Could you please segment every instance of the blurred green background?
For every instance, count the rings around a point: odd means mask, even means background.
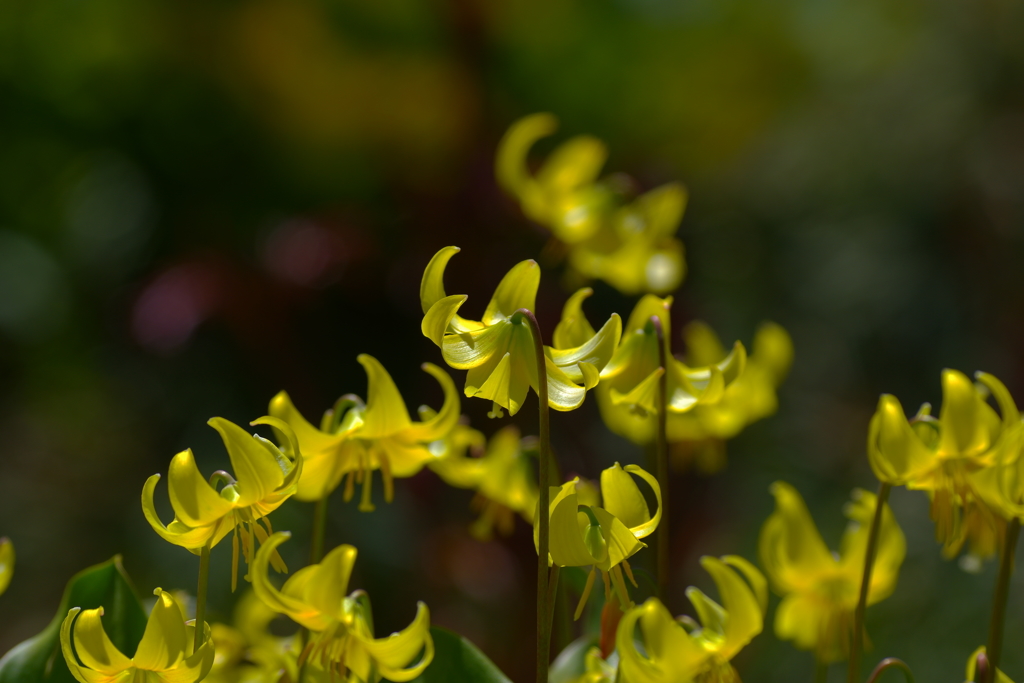
[[[547,238],[496,188],[492,170],[495,143],[515,118],[541,110],[561,117],[560,137],[589,132],[610,145],[609,170],[630,173],[645,189],[674,179],[687,183],[692,199],[681,229],[690,270],[673,307],[676,324],[705,318],[728,340],[750,341],[760,320],[775,319],[793,334],[797,356],[777,413],[730,443],[728,469],[712,478],[675,477],[675,613],[685,612],[685,585],[714,590],[695,560],[702,554],[739,553],[756,560],[756,534],[772,507],[767,485],[780,477],[799,487],[833,548],[844,524],[840,510],[852,486],[875,487],[864,453],[867,423],[880,392],[894,392],[908,409],[939,398],[941,368],[992,371],[1024,401],[1024,5],[1013,0],[530,0],[503,3],[478,0],[6,0],[0,6],[0,533],[13,538],[19,555],[13,586],[0,600],[0,653],[46,625],[72,572],[120,552],[143,595],[154,587],[194,589],[197,559],[151,532],[138,505],[143,481],[190,446],[205,473],[226,465],[226,454],[206,420],[216,414],[243,423],[262,415],[272,394],[286,388],[307,415],[316,416],[344,392],[366,393],[357,353],[371,352],[391,371],[410,406],[440,404],[440,390],[417,366],[440,355],[419,332],[418,283],[424,264],[439,247],[455,243],[464,249],[449,269],[449,291],[471,294],[467,312],[475,318],[508,267],[539,255]],[[451,490],[428,472],[397,484],[396,501],[368,515],[334,500],[327,546],[350,541],[361,550],[353,585],[370,590],[380,635],[405,626],[423,598],[436,622],[470,636],[516,681],[532,672],[534,550],[525,524],[508,540],[484,545],[468,537],[470,492]],[[891,504],[909,539],[908,555],[896,595],[868,612],[875,656],[902,656],[923,680],[961,681],[967,655],[985,639],[994,566],[972,575],[939,558],[924,495],[895,491]],[[576,413],[554,416],[554,443],[566,470],[592,477],[613,461],[644,462],[643,451],[606,433],[592,398]],[[769,627],[736,662],[746,681],[810,680],[811,658],[776,640]],[[1024,576],[1011,589],[1005,670],[1024,677]],[[299,567],[313,506],[289,501],[274,518],[275,528],[297,532],[286,556]],[[548,266],[542,282],[537,314],[550,334],[565,298],[557,266]],[[216,548],[211,589],[215,617],[230,618],[229,547]],[[587,309],[595,323],[634,304],[600,283]],[[488,421],[488,404],[465,401],[462,410],[488,435],[509,421]],[[515,419],[530,434],[536,421],[532,401]]]

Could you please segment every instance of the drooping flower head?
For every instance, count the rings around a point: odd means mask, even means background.
[[[195,620],[186,622],[178,604],[170,593],[157,588],[154,593],[158,598],[150,614],[144,634],[133,656],[129,658],[112,643],[104,629],[101,618],[104,613],[103,607],[87,610],[75,607],[70,610],[61,627],[60,640],[63,656],[72,675],[81,683],[117,682],[122,683],[195,683],[204,679],[211,668],[215,655],[208,624],[203,624],[204,638],[198,650],[193,652]]]
[[[480,321],[463,318],[457,313],[467,299],[466,295],[446,295],[443,284],[444,270],[451,257],[460,250],[456,247],[447,247],[437,252],[425,269],[420,290],[421,303],[424,315],[420,330],[439,347],[446,362],[453,368],[468,370],[465,396],[483,398],[495,403],[491,416],[500,416],[502,407],[514,415],[519,410],[531,387],[537,392],[538,381],[535,345],[530,326],[519,310],[534,310],[540,272],[536,262],[529,260],[519,263],[508,272],[499,284]],[[549,405],[556,410],[573,410],[583,402],[587,391],[597,385],[600,371],[610,359],[621,335],[621,320],[613,313],[604,326],[587,340],[571,348],[545,348],[545,362]]]
[[[791,485],[776,481],[771,488],[776,504],[775,510],[766,521],[760,533],[759,548],[762,564],[774,590],[783,597],[775,617],[775,632],[780,639],[793,640],[797,648],[814,651],[819,661],[829,663],[845,659],[848,655],[864,565],[869,531],[877,500],[874,494],[857,488],[844,511],[850,522],[843,536],[838,554],[830,552],[813,521],[801,496]],[[894,590],[906,549],[905,537],[886,503],[883,510],[875,561],[866,603],[871,606],[889,596]]]
[[[928,492],[931,499],[931,515],[936,524],[936,539],[942,543],[945,556],[954,557],[969,540],[972,554],[979,557],[992,556],[1001,543],[1006,518],[1014,516],[1013,508],[1023,490],[1003,492],[1005,466],[1015,464],[1020,454],[1021,423],[1020,414],[1010,394],[998,379],[986,373],[977,373],[978,384],[972,383],[963,373],[947,369],[942,372],[943,401],[938,419],[931,415],[931,405],[925,404],[914,418],[908,420],[898,399],[888,394],[882,396],[869,428],[868,458],[876,475],[882,482]],[[989,394],[995,397],[1001,416],[985,401]]]
[[[509,425],[496,432],[487,443],[485,451],[480,458],[467,455],[467,448],[452,448],[449,453],[431,462],[430,467],[450,485],[460,488],[476,489],[479,493],[472,504],[480,509],[481,515],[471,528],[472,535],[482,541],[491,540],[495,526],[504,536],[512,533],[515,513],[532,525],[538,502],[537,480],[517,427]],[[476,432],[466,427],[468,434]]]
[[[11,581],[13,574],[15,559],[15,553],[13,544],[8,538],[4,537],[0,539],[0,596],[5,592]]]
[[[535,141],[554,133],[558,121],[550,114],[534,114],[514,123],[499,145],[496,161],[496,173],[499,184],[518,200],[525,215],[550,230],[555,237],[566,245],[569,264],[579,276],[604,280],[623,293],[630,295],[645,292],[666,293],[678,288],[685,274],[683,244],[674,237],[685,208],[687,195],[682,185],[671,182],[628,201],[632,193],[631,183],[621,175],[598,179],[607,156],[605,144],[591,136],[577,136],[563,143],[552,152],[535,175],[529,171],[527,156]]]
[[[369,599],[365,592],[358,591],[345,595],[358,551],[351,545],[342,545],[329,552],[320,563],[296,571],[279,591],[268,579],[268,564],[277,547],[291,536],[287,531],[274,534],[260,549],[252,566],[253,584],[257,596],[271,609],[290,618],[310,631],[310,639],[302,658],[321,672],[312,672],[316,678],[364,683],[377,683],[382,677],[399,683],[415,679],[433,660],[434,646],[430,631],[428,607],[420,601],[414,622],[402,632],[378,639],[374,637]]]
[[[635,586],[627,559],[647,545],[640,541],[655,531],[661,519],[661,488],[654,477],[635,464],[622,467],[617,464],[602,471],[600,495],[603,500],[602,507],[593,501],[583,504],[578,490],[579,478],[575,478],[559,487],[551,487],[551,499],[549,511],[550,531],[550,562],[561,567],[591,567],[590,573],[575,614],[578,619],[589,596],[598,569],[604,579],[607,598],[614,591],[624,610],[631,603],[621,570],[623,566]],[[640,477],[653,489],[658,507],[652,517],[646,501],[630,474]],[[539,527],[534,525],[535,546],[538,542]]]
[[[155,474],[146,481],[142,495],[143,511],[152,528],[166,541],[197,553],[205,546],[213,547],[233,531],[232,591],[235,587],[240,543],[245,562],[251,562],[256,538],[262,543],[273,531],[267,516],[295,493],[303,468],[303,459],[292,429],[285,422],[273,417],[263,417],[250,424],[269,424],[285,436],[284,449],[257,435],[251,435],[230,421],[215,416],[208,423],[219,432],[226,448],[235,474],[217,470],[207,481],[199,471],[190,448],[173,457],[169,470],[168,489],[175,519],[166,527],[160,520],[154,502],[154,491],[161,475]],[[283,561],[276,553],[273,564],[278,571],[287,571]]]
[[[672,299],[647,295],[638,302],[630,316],[620,343],[611,360],[601,372],[601,382],[597,390],[602,417],[611,430],[640,444],[652,442],[656,436],[659,380],[667,372],[667,407],[670,426],[675,415],[691,411],[700,405],[712,405],[720,401],[728,387],[744,374],[746,365],[746,350],[738,341],[730,353],[702,367],[689,367],[672,356],[670,345],[670,310]],[[651,318],[657,318],[661,324],[663,349],[659,350],[658,335]],[[575,318],[567,305],[562,322]],[[661,369],[661,351],[663,351],[667,368]]]
[[[654,597],[626,612],[618,626],[616,640],[623,675],[631,683],[739,683],[739,677],[731,663],[734,656],[762,630],[767,603],[767,582],[759,570],[740,556],[727,556],[720,559],[706,556],[701,559],[701,564],[714,580],[724,603],[719,604],[695,587],[687,588],[687,595],[694,607],[699,621],[674,619],[661,602]],[[637,647],[637,625],[643,649]]]
[[[358,396],[346,395],[326,414],[319,429],[307,421],[295,407],[287,393],[282,391],[271,400],[269,412],[289,425],[294,431],[305,460],[303,476],[299,480],[296,498],[305,501],[316,501],[328,495],[346,478],[344,498],[351,501],[356,483],[363,485],[359,510],[371,512],[374,508],[371,498],[373,472],[379,469],[383,478],[385,501],[393,500],[393,479],[414,476],[433,458],[428,445],[446,436],[455,426],[460,414],[460,403],[456,388],[449,375],[436,365],[425,363],[421,368],[437,380],[444,392],[445,399],[441,410],[420,421],[412,421],[404,401],[389,373],[373,356],[362,354],[356,358],[366,371],[368,379],[368,400],[364,403]]]
[[[234,610],[233,626],[215,622],[211,628],[212,639],[216,654],[206,683],[279,683],[284,671],[289,680],[298,680],[298,660],[300,653],[299,639],[296,635],[276,636],[270,632],[270,623],[278,614],[266,606],[251,589],[240,597]]]

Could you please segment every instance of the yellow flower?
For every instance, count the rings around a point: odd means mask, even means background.
[[[532,526],[538,502],[537,482],[527,452],[523,449],[518,428],[510,424],[492,436],[482,457],[466,457],[466,447],[452,449],[451,453],[432,462],[430,467],[452,486],[477,490],[478,494],[472,503],[481,510],[481,516],[471,528],[471,533],[479,540],[486,541],[492,539],[494,525],[505,536],[513,531],[514,514],[518,513]],[[465,427],[466,432],[481,434]]]
[[[147,521],[163,539],[197,553],[205,546],[213,547],[233,530],[232,591],[236,584],[239,542],[246,562],[251,560],[254,550],[254,535],[262,544],[273,531],[266,516],[295,493],[302,470],[303,460],[292,430],[287,424],[273,417],[263,417],[250,424],[269,424],[286,436],[287,447],[282,449],[258,435],[250,435],[240,427],[222,418],[214,417],[208,423],[219,432],[229,455],[236,476],[223,471],[215,472],[208,482],[198,470],[191,449],[180,452],[173,458],[169,469],[168,488],[175,519],[165,527],[157,514],[153,497],[160,474],[155,474],[146,481],[142,495],[142,507]],[[275,554],[274,565],[278,571],[287,571],[282,559]]]
[[[534,114],[514,123],[499,145],[496,163],[496,174],[500,185],[518,199],[525,216],[550,229],[556,238],[567,245],[569,264],[580,276],[604,280],[624,294],[647,292],[665,293],[677,289],[685,274],[683,244],[674,236],[686,205],[687,193],[679,183],[670,183],[650,191],[627,203],[628,184],[618,175],[599,182],[598,177],[607,156],[605,145],[598,139],[588,136],[576,136],[556,148],[534,176],[527,166],[528,152],[536,141],[553,133],[557,127],[556,118],[549,114]]]
[[[63,622],[60,634],[61,647],[68,667],[75,679],[81,683],[136,683],[193,683],[203,680],[211,668],[215,656],[208,623],[203,625],[205,638],[198,651],[193,652],[195,620],[186,622],[178,605],[171,594],[158,588],[154,592],[158,599],[150,614],[144,634],[133,657],[129,658],[115,647],[104,630],[101,618],[104,613],[103,608],[84,610],[78,607],[72,608]]]
[[[713,400],[700,401],[692,410],[683,414],[669,414],[667,429],[669,441],[725,440],[732,438],[748,425],[774,413],[777,408],[776,391],[788,373],[793,357],[793,343],[785,329],[774,323],[768,322],[761,325],[755,335],[750,355],[746,356],[745,363],[731,379],[727,378],[725,390]],[[698,368],[720,366],[736,353],[736,347],[727,353],[714,331],[703,322],[694,322],[683,329],[683,337],[687,350],[686,360]]]
[[[287,672],[290,680],[297,680],[298,664],[298,640],[295,636],[277,637],[270,633],[269,626],[277,614],[263,603],[253,591],[248,591],[239,600],[234,611],[234,627],[219,623],[212,624],[212,639],[216,653],[211,670],[205,683],[279,683],[283,670]]]
[[[5,592],[11,581],[13,574],[15,559],[15,552],[13,544],[8,538],[4,537],[0,539],[0,596]]]
[[[539,266],[532,260],[523,261],[511,269],[500,282],[480,321],[465,319],[457,313],[468,297],[464,295],[446,295],[443,285],[444,270],[451,257],[460,250],[456,247],[445,247],[435,254],[424,271],[420,293],[424,318],[421,325],[423,334],[441,348],[444,359],[452,368],[468,370],[465,396],[483,398],[495,402],[491,416],[500,416],[502,407],[514,415],[519,410],[531,386],[536,392],[538,384],[535,344],[529,324],[518,311],[523,308],[533,312],[540,275]],[[621,319],[614,313],[605,325],[588,339],[571,348],[544,347],[549,405],[556,410],[573,410],[583,402],[586,392],[597,384],[600,371],[609,361],[621,335]]]
[[[584,672],[580,675],[570,680],[568,683],[616,683],[616,667],[601,657],[601,651],[599,647],[594,646],[589,649],[584,656]]]
[[[252,566],[253,584],[257,596],[272,610],[286,615],[310,631],[310,640],[303,657],[321,670],[327,677],[338,676],[343,680],[375,683],[382,677],[401,683],[415,678],[433,661],[434,647],[429,628],[429,609],[420,601],[414,622],[403,631],[381,639],[374,639],[368,596],[362,590],[345,595],[357,554],[353,546],[343,544],[332,551],[318,564],[309,566],[295,572],[279,591],[269,582],[268,562],[278,546],[291,536],[287,531],[274,534],[260,549]]]
[[[914,418],[908,422],[898,398],[883,394],[869,427],[868,458],[876,475],[882,482],[928,492],[931,499],[931,515],[936,524],[936,537],[942,544],[945,557],[955,557],[966,541],[970,541],[972,555],[990,557],[1002,542],[1005,519],[1012,516],[1021,491],[1002,492],[1004,465],[1015,465],[1020,453],[1021,422],[1019,411],[1005,386],[992,375],[977,372],[978,386],[962,373],[947,369],[942,372],[943,402],[938,419],[931,415],[931,405],[925,404]],[[1000,407],[1001,417],[985,402],[990,392]]]
[[[687,595],[696,610],[700,624],[686,617],[677,622],[657,598],[650,598],[643,605],[630,609],[619,623],[616,638],[623,676],[631,683],[686,683],[693,680],[702,683],[739,683],[739,676],[729,661],[755,636],[761,632],[767,603],[767,586],[764,576],[750,563],[739,556],[727,556],[720,559],[706,556],[700,559],[702,565],[714,579],[724,604],[719,605],[694,586],[687,589]],[[642,634],[643,652],[637,650],[635,633],[638,623]]]
[[[647,545],[638,540],[654,532],[661,519],[661,489],[656,479],[637,465],[627,465],[624,469],[617,463],[601,473],[601,492],[603,506],[581,504],[577,487],[578,477],[558,487],[551,487],[550,519],[550,562],[561,567],[592,567],[575,615],[578,619],[592,589],[597,570],[601,572],[608,597],[614,589],[623,608],[628,608],[630,601],[620,566],[624,566],[631,581],[635,584],[627,559]],[[630,474],[643,478],[654,491],[658,507],[653,517],[643,496]],[[539,526],[534,526],[535,546],[538,542]]]
[[[282,391],[271,400],[269,412],[289,425],[294,431],[304,458],[304,469],[295,498],[305,501],[316,501],[331,493],[347,475],[344,497],[347,502],[353,497],[355,483],[363,484],[359,510],[372,511],[374,507],[371,501],[373,472],[379,469],[383,477],[385,500],[390,503],[393,498],[393,479],[413,476],[434,458],[428,444],[447,435],[459,420],[460,404],[456,388],[448,374],[433,364],[425,363],[421,368],[436,379],[444,391],[445,399],[441,411],[420,422],[412,421],[402,397],[390,375],[375,357],[362,353],[356,358],[366,371],[368,379],[368,401],[364,404],[358,396],[346,395],[325,416],[319,429],[310,424],[295,407],[287,393]]]
[[[742,344],[737,341],[731,353],[703,367],[689,367],[672,356],[670,348],[670,310],[672,299],[646,295],[636,305],[628,320],[621,343],[601,373],[601,381],[597,390],[600,410],[605,423],[612,431],[641,444],[653,441],[656,436],[659,380],[663,374],[656,331],[651,321],[654,316],[661,321],[667,376],[667,405],[670,426],[676,414],[694,410],[699,406],[717,404],[732,384],[745,374],[746,352]],[[570,305],[578,307],[579,299],[573,297],[563,313],[563,323],[577,318]]]
[[[762,563],[775,591],[783,598],[776,612],[775,631],[779,638],[793,641],[798,648],[815,651],[819,661],[830,663],[847,658],[864,565],[867,541],[877,498],[873,493],[856,489],[844,511],[850,522],[843,536],[838,555],[830,552],[813,521],[801,496],[794,488],[783,482],[776,482],[770,487],[776,501],[776,508],[766,521],[760,533],[759,546]],[[881,601],[893,592],[906,549],[905,538],[887,504],[884,508],[879,532],[877,553],[867,598],[868,606]]]

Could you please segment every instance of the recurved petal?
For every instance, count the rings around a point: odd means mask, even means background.
[[[170,543],[191,549],[201,548],[213,537],[217,530],[217,525],[192,528],[175,519],[169,526],[164,526],[157,513],[153,498],[156,485],[160,478],[160,474],[154,474],[146,481],[142,494],[142,507],[145,517],[155,532]]]
[[[586,394],[586,385],[581,386],[572,381],[564,371],[553,363],[550,359],[545,358],[547,381],[549,407],[561,411],[570,411],[580,406],[584,401]],[[586,377],[581,377],[581,381],[586,381]]]
[[[533,181],[527,167],[526,158],[529,150],[536,141],[553,133],[558,127],[557,119],[550,113],[540,113],[527,116],[515,122],[505,134],[499,144],[495,165],[495,170],[498,182],[505,190],[514,195],[519,195],[527,183]]]
[[[967,376],[958,371],[947,369],[942,372],[943,400],[939,419],[941,424],[940,451],[951,454],[974,454],[989,445],[989,435],[983,427],[982,411],[987,408],[974,385]]]
[[[710,325],[702,321],[693,321],[684,327],[682,335],[687,352],[686,357],[688,364],[694,367],[701,367],[716,364],[725,358],[726,352],[718,336]]]
[[[724,563],[741,572],[753,591],[763,616],[767,612],[768,602],[768,587],[766,578],[754,564],[742,557],[737,555],[731,555],[720,558]]]
[[[730,617],[724,608],[709,597],[697,587],[691,586],[684,591],[693,606],[702,629],[691,637],[702,643],[704,647],[710,651],[717,652],[724,648],[726,624]]]
[[[584,362],[592,364],[599,372],[609,363],[617,348],[621,337],[621,320],[617,314],[613,314],[601,329],[584,343],[576,347],[559,349],[547,348],[546,353],[557,366],[561,367],[574,382],[582,383],[584,379],[581,370],[577,368],[578,364]]]
[[[424,363],[421,367],[426,372],[435,378],[441,386],[444,394],[444,402],[441,410],[419,423],[411,423],[403,434],[403,438],[420,442],[434,441],[448,435],[455,426],[459,419],[461,410],[461,406],[457,388],[448,373],[432,363]]]
[[[282,420],[290,426],[294,433],[302,454],[307,457],[312,454],[324,451],[336,445],[341,436],[334,434],[328,434],[318,429],[308,422],[294,405],[286,391],[280,391],[270,402],[268,410],[269,415]],[[284,435],[279,435],[283,441]]]
[[[251,580],[254,591],[263,603],[278,613],[285,614],[300,624],[312,630],[321,630],[324,626],[319,611],[304,601],[278,590],[270,581],[268,576],[270,559],[278,546],[290,537],[290,532],[277,532],[271,536],[260,546],[250,567]],[[290,581],[296,579],[299,572]]]
[[[630,683],[663,683],[667,681],[686,683],[693,680],[707,656],[703,648],[694,641],[656,598],[650,598],[642,605],[629,610],[623,617],[617,630],[616,641],[620,655],[623,671]],[[642,655],[637,651],[634,639],[637,621],[639,623],[646,655]]]
[[[623,393],[613,388],[609,391],[612,405],[641,409],[643,415],[656,416],[658,412],[660,379],[664,373],[664,368],[659,367],[628,392]],[[696,398],[692,403],[696,404]]]
[[[907,420],[900,402],[894,396],[886,394],[880,397],[878,406],[869,426],[868,449],[869,461],[877,478],[892,485],[903,485],[929,465],[933,458],[932,452],[924,445]]]
[[[582,301],[593,294],[592,288],[586,287],[578,290],[567,300],[563,308],[562,315],[553,335],[553,349],[569,349],[583,345],[594,336],[595,332],[582,311]]]
[[[637,330],[641,330],[645,327],[652,317],[657,317],[661,320],[662,328],[667,334],[665,334],[666,350],[669,348],[670,318],[669,312],[674,298],[670,296],[662,298],[652,294],[645,294],[634,308],[624,328],[624,333],[628,334]]]
[[[435,303],[446,297],[443,281],[444,272],[447,265],[452,256],[460,251],[459,247],[449,246],[441,249],[432,257],[425,269],[421,280],[420,295],[422,311],[425,315]]]
[[[214,417],[207,422],[219,432],[226,448],[237,480],[237,489],[239,496],[234,505],[240,507],[249,506],[265,498],[283,483],[285,475],[280,463],[273,453],[253,436],[237,425],[223,418]]]
[[[470,396],[492,401],[508,410],[511,415],[515,415],[521,407],[529,390],[529,378],[521,360],[513,361],[512,353],[506,352],[499,362],[487,376],[479,388],[466,385],[467,392],[473,391]]]
[[[712,557],[702,557],[701,564],[715,581],[725,610],[728,615],[724,627],[725,640],[720,649],[722,655],[726,660],[730,659],[763,629],[763,611],[758,599],[751,587],[740,575],[723,561]],[[762,575],[759,584],[764,585],[764,579]],[[747,562],[748,568],[757,571]]]
[[[440,348],[444,335],[450,331],[450,325],[457,315],[458,311],[468,298],[468,295],[451,295],[438,300],[427,310],[421,323],[421,331],[423,335],[432,341]]]
[[[988,373],[978,371],[975,375],[978,381],[988,388],[995,398],[1000,410],[1004,429],[1009,429],[1019,423],[1021,418],[1020,413],[1012,397],[1004,384],[994,376]]]
[[[773,484],[770,489],[775,498],[776,508],[763,525],[759,539],[759,549],[763,565],[769,578],[780,593],[788,593],[814,582],[821,573],[832,571],[837,565],[821,537],[800,494],[789,484],[779,481]]]
[[[331,448],[304,457],[302,473],[299,479],[295,496],[299,501],[312,502],[319,500],[336,489],[345,471],[346,464],[359,446],[353,439],[338,438],[335,445]]]
[[[430,631],[430,621],[429,610],[423,602],[419,602],[415,619],[407,628],[386,638],[365,640],[363,644],[377,664],[378,670],[387,680],[402,683],[413,680],[432,662],[434,655],[434,646]],[[419,654],[418,661],[414,662]]]
[[[328,553],[310,576],[303,589],[306,603],[314,607],[320,612],[337,620],[341,620],[343,603],[357,556],[357,548],[344,543]]]
[[[138,668],[153,671],[160,671],[173,668],[184,659],[187,645],[186,629],[182,612],[170,593],[157,589],[157,600],[150,614],[144,634],[133,659],[133,664]]]
[[[603,507],[628,527],[638,527],[650,521],[651,517],[647,503],[642,494],[630,475],[623,470],[618,462],[603,471],[600,478],[602,498],[604,502]]]
[[[71,622],[74,621],[74,648],[83,667],[112,676],[132,666],[132,661],[115,647],[105,632],[101,619],[104,612],[102,607],[95,609],[80,611],[77,620],[73,619],[79,608],[72,609],[63,624],[61,639],[65,650],[65,656],[70,667],[75,658],[70,652],[70,638]]]
[[[356,434],[360,438],[371,439],[392,435],[409,428],[411,421],[405,404],[392,378],[378,360],[368,354],[361,354],[356,358],[364,368],[368,377],[368,395],[363,425]]]
[[[536,295],[540,280],[540,269],[537,263],[531,259],[520,262],[506,274],[498,285],[486,309],[482,320],[483,324],[488,326],[509,319],[518,309],[523,308],[534,312]]]
[[[572,138],[558,146],[548,157],[536,176],[537,182],[545,189],[556,195],[570,192],[580,187],[594,182],[598,176],[607,156],[607,148],[598,138],[582,135]]]
[[[202,643],[197,651],[188,656],[174,670],[161,673],[161,683],[196,683],[205,679],[212,668],[215,657],[215,646],[212,637],[212,632],[209,624],[204,624],[204,635]],[[189,651],[191,650],[194,642],[194,635],[195,621],[190,619],[187,623],[186,639]]]
[[[660,485],[655,477],[638,466],[630,464],[623,468],[625,472],[639,477],[645,481],[651,488],[654,492],[657,508],[653,516],[643,523],[638,525],[630,525],[630,532],[637,538],[643,538],[653,533],[661,521],[662,513],[662,502]]]
[[[828,616],[825,611],[831,608],[812,594],[804,593],[792,593],[783,597],[776,610],[774,629],[776,636],[783,640],[792,640],[797,648],[804,650],[814,650],[819,646],[819,635],[823,633],[822,622]]]
[[[873,573],[868,595],[868,604],[874,604],[889,596],[895,589],[899,571],[906,554],[906,539],[887,502],[883,508]],[[851,501],[844,510],[850,522],[844,534],[841,545],[841,559],[843,566],[854,585],[860,584],[869,533],[877,502],[877,495],[862,489],[856,489],[852,492]]]
[[[191,448],[175,455],[171,462],[168,475],[168,488],[170,500],[177,519],[188,526],[195,527],[206,526],[214,523],[233,509],[233,505],[219,494],[198,471]]]
[[[13,544],[7,537],[0,538],[0,594],[3,594],[9,585],[13,574],[15,559],[15,552]]]

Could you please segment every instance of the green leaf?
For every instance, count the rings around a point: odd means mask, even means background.
[[[120,554],[108,561],[88,568],[75,575],[66,586],[60,606],[54,618],[45,630],[11,649],[0,661],[0,683],[76,683],[62,656],[59,639],[61,625],[71,607],[87,609],[104,607],[103,625],[113,644],[128,657],[133,655],[145,630],[147,616],[122,565]]]
[[[567,683],[581,676],[585,671],[585,657],[590,648],[598,645],[598,637],[585,635],[571,643],[557,656],[551,667],[549,675],[549,683]]]
[[[450,683],[454,681],[461,683],[511,683],[510,679],[506,676],[473,644],[465,638],[448,630],[435,626],[430,629],[435,647],[435,654],[432,662],[421,675],[411,683]]]

